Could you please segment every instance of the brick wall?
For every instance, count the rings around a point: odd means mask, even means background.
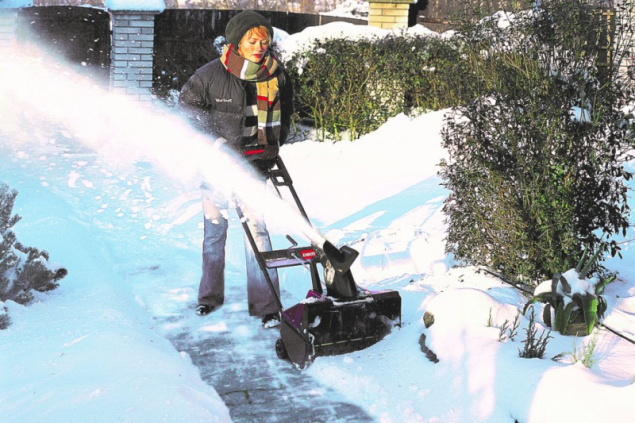
[[[151,94],[153,65],[154,35],[154,12],[125,11],[127,12],[111,12],[112,28],[112,41],[110,75],[110,87],[112,92],[129,95],[136,100],[152,100]]]
[[[408,14],[410,5],[413,0],[370,0],[369,25],[377,27],[389,29],[400,28],[407,28],[408,24]]]

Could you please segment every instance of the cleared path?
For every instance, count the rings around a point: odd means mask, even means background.
[[[279,333],[278,328],[268,329],[262,328],[259,320],[248,315],[245,304],[245,287],[227,286],[226,303],[222,308],[207,316],[202,317],[194,315],[193,309],[185,311],[190,322],[183,327],[199,326],[195,336],[188,329],[168,336],[177,350],[187,352],[196,366],[200,369],[203,380],[213,386],[226,403],[235,422],[269,422],[273,423],[322,422],[371,422],[376,421],[359,407],[345,402],[337,392],[318,383],[305,372],[297,369],[288,361],[278,359],[275,353],[274,345]]]

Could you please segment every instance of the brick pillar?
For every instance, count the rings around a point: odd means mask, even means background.
[[[17,45],[17,27],[18,9],[8,8],[0,8],[0,59],[6,56],[9,49]]]
[[[115,93],[128,95],[135,100],[147,101],[152,99],[151,90],[153,82],[154,22],[155,15],[161,13],[156,11],[142,11],[110,10],[112,27],[112,38],[110,74],[110,90]]]
[[[407,28],[408,24],[408,17],[409,7],[411,3],[414,3],[414,0],[369,0],[370,4],[369,25],[381,28],[391,29],[400,28]]]

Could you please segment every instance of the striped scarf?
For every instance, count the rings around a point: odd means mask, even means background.
[[[220,61],[231,74],[243,80],[257,83],[256,84],[258,119],[258,145],[279,145],[281,122],[281,115],[278,82],[278,78],[274,75],[278,67],[278,62],[273,55],[267,52],[260,63],[254,63],[240,56],[230,43],[224,47]]]

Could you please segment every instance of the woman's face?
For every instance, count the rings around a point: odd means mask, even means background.
[[[240,42],[238,51],[241,56],[252,62],[259,63],[263,58],[270,44],[270,41],[268,37],[264,37],[253,31],[248,31]]]

